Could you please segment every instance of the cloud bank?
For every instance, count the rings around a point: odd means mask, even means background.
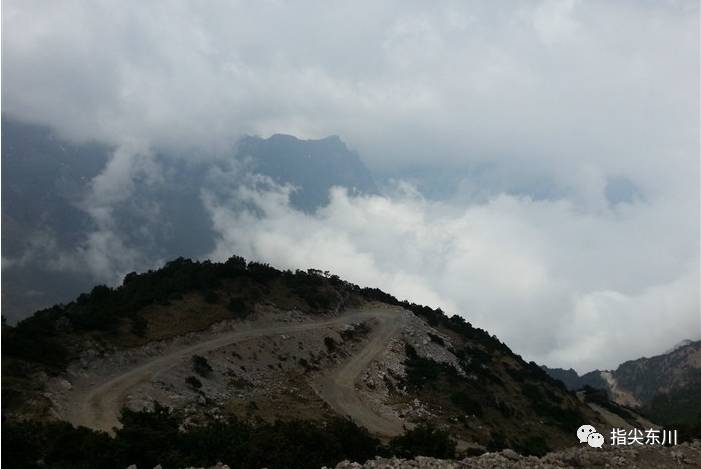
[[[361,285],[379,287],[398,296],[460,314],[497,335],[520,354],[551,366],[574,366],[580,371],[616,366],[623,359],[658,353],[688,335],[700,336],[698,259],[687,257],[699,241],[692,232],[670,234],[652,210],[629,204],[604,214],[582,214],[568,201],[549,201],[502,195],[483,203],[465,207],[425,200],[409,187],[399,187],[394,197],[350,197],[344,189],[334,189],[329,205],[311,215],[289,208],[289,189],[269,184],[240,184],[223,195],[205,191],[203,196],[220,238],[212,257],[224,261],[232,252],[289,268],[313,267],[331,271]]]
[[[268,135],[279,131],[313,139],[336,133],[355,145],[376,170],[405,165],[462,165],[488,160],[507,165],[528,165],[584,185],[573,172],[622,172],[643,183],[668,160],[689,163],[687,152],[697,144],[699,43],[698,1],[637,2],[633,1],[441,2],[440,6],[408,1],[335,3],[321,2],[170,2],[74,1],[10,0],[3,3],[3,105],[5,112],[51,125],[76,138],[122,142],[128,138],[161,147],[225,148],[243,133]]]

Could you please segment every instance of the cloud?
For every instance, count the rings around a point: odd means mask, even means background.
[[[622,360],[659,353],[686,336],[701,337],[698,263],[687,254],[697,249],[694,235],[660,229],[655,213],[664,207],[629,206],[597,214],[581,214],[572,203],[502,195],[468,207],[426,200],[410,188],[400,187],[394,196],[350,197],[344,189],[333,189],[330,204],[312,215],[293,210],[289,204],[290,188],[261,183],[260,177],[255,184],[238,184],[224,194],[202,193],[220,240],[211,257],[222,260],[234,253],[287,268],[317,268],[329,270],[357,284],[379,287],[398,296],[464,315],[469,321],[494,333],[525,357],[554,366],[576,367],[580,371],[617,366]]]
[[[160,187],[164,184],[163,167],[156,156],[147,148],[133,142],[117,147],[103,170],[90,181],[90,185],[79,206],[90,218],[92,225],[84,234],[84,238],[75,246],[62,250],[45,250],[42,254],[48,261],[46,266],[51,270],[74,272],[90,272],[96,282],[119,284],[126,273],[152,267],[161,263],[161,259],[155,258],[150,245],[155,231],[166,220],[159,220],[160,209],[158,201],[138,194],[146,188]],[[36,256],[39,252],[31,246],[29,250]]]
[[[606,173],[619,172],[642,184],[669,159],[680,159],[685,165],[698,140],[698,2],[442,2],[439,6],[416,2],[369,2],[343,6],[316,2],[208,2],[206,6],[184,1],[129,4],[118,1],[56,3],[32,0],[9,0],[3,7],[3,102],[5,112],[34,121],[45,122],[75,138],[104,140],[121,144],[124,139],[143,140],[156,147],[193,148],[223,151],[243,133],[268,135],[279,131],[312,138],[338,134],[354,144],[375,169],[387,170],[403,165],[462,166],[487,161],[509,166],[528,164],[545,172],[568,173],[583,160]]]
[[[600,189],[611,178],[627,179],[642,195],[683,188],[691,195],[698,187],[699,101],[699,27],[697,2],[562,1],[522,2],[443,2],[438,6],[417,2],[369,2],[343,6],[316,2],[208,2],[206,6],[184,1],[127,4],[113,0],[56,2],[8,0],[3,5],[3,111],[18,118],[47,124],[74,139],[95,139],[119,146],[137,141],[156,150],[193,158],[227,154],[243,133],[266,135],[279,132],[311,138],[339,135],[352,144],[375,172],[391,175],[405,168],[490,171],[507,193],[513,193],[528,178],[557,185],[528,188],[532,193],[557,191],[588,207],[605,205]]]
[[[549,0],[541,3],[528,15],[532,20],[534,29],[543,43],[550,46],[575,38],[579,27],[578,23],[573,17],[574,9],[578,2],[574,0]]]

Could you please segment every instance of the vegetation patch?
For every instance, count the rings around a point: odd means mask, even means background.
[[[199,390],[202,386],[202,384],[200,380],[194,376],[188,376],[185,380],[186,383],[191,387],[196,390]]]
[[[204,378],[208,378],[211,374],[213,370],[206,358],[198,355],[193,355],[191,360],[192,364],[192,368],[195,373]]]
[[[394,438],[390,443],[390,452],[397,457],[410,459],[418,455],[427,456],[442,459],[451,459],[455,458],[456,442],[450,438],[449,432],[438,429],[426,423],[422,423],[415,428],[406,432],[404,435]]]
[[[431,342],[435,343],[441,346],[445,346],[445,341],[439,336],[435,334],[429,332],[428,335]]]
[[[450,398],[451,402],[459,409],[469,415],[482,416],[482,408],[478,401],[472,399],[465,391],[456,391],[450,394]]]
[[[440,363],[428,358],[420,357],[412,345],[405,343],[405,353],[407,357],[405,362],[406,372],[406,380],[407,384],[413,387],[420,388],[426,386],[434,386],[438,381],[440,377],[446,377],[453,382],[459,380],[460,377],[454,367],[448,364]]]
[[[3,424],[2,463],[8,467],[27,468],[51,467],[58,468],[122,469],[132,464],[138,467],[154,467],[159,464],[165,469],[193,466],[209,466],[220,462],[239,469],[278,468],[318,469],[323,466],[333,467],[342,460],[364,461],[377,456],[398,456],[410,458],[420,455],[444,458],[455,457],[455,443],[446,432],[424,424],[394,439],[385,447],[365,430],[347,419],[337,418],[321,421],[294,420],[266,423],[261,421],[249,422],[234,418],[213,422],[198,426],[187,425],[169,409],[156,404],[153,411],[123,411],[121,419],[122,426],[114,436],[82,427],[76,428],[66,422],[17,422]]]
[[[324,339],[324,343],[326,347],[329,352],[333,352],[337,349],[337,345],[335,341],[332,337],[326,337]]]

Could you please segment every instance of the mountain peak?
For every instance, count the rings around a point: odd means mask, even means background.
[[[279,183],[291,184],[301,189],[290,196],[292,205],[307,212],[329,203],[329,189],[333,186],[342,186],[356,193],[367,194],[377,194],[378,190],[371,174],[358,155],[349,149],[339,136],[333,135],[317,140],[304,140],[288,134],[275,134],[266,139],[259,137],[245,137],[240,141],[236,157],[249,159],[253,166],[253,171],[270,176]]]

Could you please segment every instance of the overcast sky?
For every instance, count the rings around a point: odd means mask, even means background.
[[[477,324],[495,333],[528,359],[586,370],[661,351],[684,338],[701,336],[699,304],[699,5],[697,1],[387,2],[146,2],[2,0],[2,108],[7,115],[52,126],[68,138],[101,140],[118,146],[113,167],[122,167],[150,148],[200,155],[223,153],[243,134],[289,133],[311,139],[337,133],[378,174],[391,175],[418,168],[466,175],[448,200],[429,200],[399,180],[381,197],[363,198],[336,192],[329,206],[310,216],[292,210],[285,200],[286,188],[254,191],[234,187],[202,195],[221,238],[213,257],[225,257],[233,251],[286,267],[325,267],[355,281],[467,315]],[[249,198],[264,209],[262,218],[230,211],[231,198]],[[487,168],[478,179],[467,171],[474,167]],[[245,233],[237,229],[241,217],[249,217]],[[109,186],[109,172],[98,181]]]

